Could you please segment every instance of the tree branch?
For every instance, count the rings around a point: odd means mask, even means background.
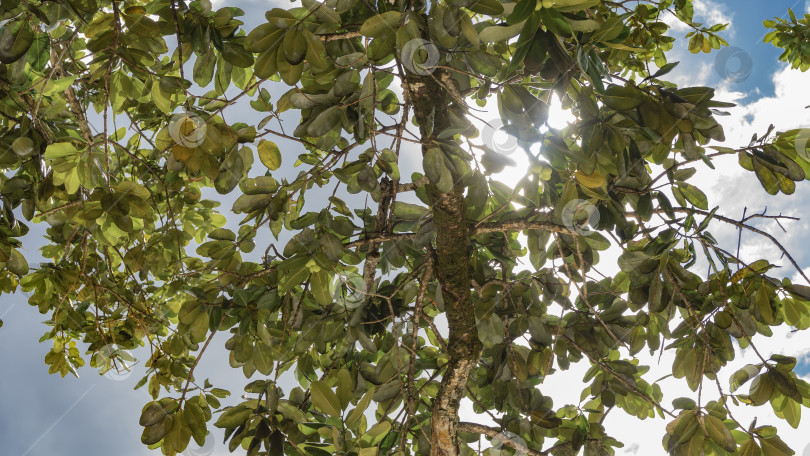
[[[565,226],[548,221],[540,220],[535,220],[518,219],[495,222],[488,222],[477,225],[474,231],[476,235],[487,233],[523,230],[541,230],[566,234],[573,236],[579,236],[579,233]]]
[[[402,184],[397,185],[397,192],[402,192],[413,191],[420,187],[428,184],[429,182],[428,178],[424,175],[422,178],[414,182]]]
[[[351,248],[371,243],[378,243],[388,241],[393,241],[410,239],[414,237],[416,233],[402,233],[380,234],[371,233],[367,238],[362,239],[350,242],[343,246],[347,248]]]
[[[41,213],[36,216],[41,218],[45,217],[53,213],[79,205],[85,201],[80,199],[51,209]]]
[[[381,195],[376,218],[375,227],[376,232],[385,234],[388,230],[387,222],[388,218],[389,207],[394,195],[392,181],[384,177],[380,183],[381,189]],[[363,282],[364,288],[363,292],[370,292],[374,289],[374,285],[377,265],[380,258],[380,245],[378,241],[372,240],[367,251],[363,267]]]
[[[547,221],[518,219],[480,224],[473,229],[469,230],[470,235],[478,235],[487,233],[500,232],[530,230],[541,230],[566,234],[573,236],[579,236],[579,233],[564,226]],[[369,233],[368,237],[344,244],[344,247],[351,248],[372,243],[412,239],[417,233],[391,233],[387,234],[373,233]],[[411,184],[402,184],[401,188]],[[413,184],[417,184],[421,181],[419,181]]]
[[[469,422],[460,422],[457,427],[458,431],[479,434],[495,439],[501,442],[503,446],[506,446],[520,452],[533,456],[544,456],[548,455],[548,452],[542,451],[538,451],[528,448],[525,444],[510,437],[503,431],[497,428]]]
[[[771,234],[744,223],[715,213],[712,218],[716,219],[735,226],[739,228],[743,228],[763,236],[770,240],[790,262],[801,276],[810,284],[810,280],[796,261],[782,244]],[[707,216],[711,213],[709,212],[694,208],[689,208],[677,207],[672,209],[676,212],[687,213],[695,213]]]
[[[317,35],[321,40],[326,41],[331,41],[335,40],[348,39],[361,36],[360,31],[346,31],[348,32],[330,33]]]

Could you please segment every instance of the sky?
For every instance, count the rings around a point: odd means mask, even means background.
[[[51,344],[37,342],[48,327],[41,323],[47,318],[28,305],[23,293],[0,297],[0,318],[6,323],[0,330],[0,452],[4,456],[75,455],[88,453],[88,442],[92,442],[92,454],[115,454],[120,456],[160,454],[145,448],[140,442],[141,427],[137,423],[142,405],[150,399],[145,391],[132,389],[143,374],[142,364],[136,363],[131,373],[100,375],[89,366],[79,370],[80,378],[48,375],[43,359]],[[772,122],[779,130],[810,127],[810,90],[810,75],[794,71],[776,60],[781,51],[761,41],[765,32],[762,19],[785,15],[789,6],[799,13],[810,6],[801,0],[727,0],[695,1],[697,20],[707,24],[730,21],[731,25],[723,35],[731,47],[711,54],[692,55],[682,46],[677,46],[668,59],[682,62],[669,76],[680,85],[707,85],[719,88],[717,98],[738,103],[722,121],[729,147],[746,146],[753,132],[763,133]],[[725,216],[740,217],[744,211],[801,216],[810,201],[810,182],[800,183],[793,197],[767,195],[753,175],[739,168],[734,158],[718,164],[716,172],[701,168],[698,177],[710,200],[710,206],[720,205]],[[618,410],[607,430],[627,446],[616,451],[618,455],[662,455],[663,420],[620,419]],[[228,368],[225,333],[216,336],[195,372],[197,379],[210,378],[214,385],[230,388],[237,400],[246,381],[240,371]],[[810,335],[783,331],[770,338],[759,337],[755,342],[764,355],[782,353],[799,357],[801,373],[810,376]],[[576,367],[561,377],[550,377],[542,387],[544,394],[555,398],[555,406],[578,402],[583,366]],[[804,248],[809,229],[807,219],[785,225],[787,232],[777,236],[810,274],[810,250]],[[801,456],[810,456],[810,438],[799,430],[794,430],[770,413],[760,413],[759,422],[777,425],[785,441]],[[228,4],[245,9],[248,30],[264,20],[263,12],[274,6],[289,7],[288,1],[275,3],[240,0]],[[742,246],[743,258],[769,257],[775,263],[784,264],[765,240],[745,233]],[[216,429],[202,449],[192,443],[185,456],[218,456],[228,454]],[[710,229],[723,245],[736,245],[737,231],[718,225]],[[692,393],[676,381],[662,381],[666,400]],[[738,368],[754,360],[751,354],[738,349],[738,356],[725,371],[721,384]],[[43,226],[33,226],[25,244],[29,254],[36,254],[37,237],[42,235]],[[521,175],[524,167],[515,153],[518,164],[497,176],[506,183]],[[565,125],[566,113],[552,109],[551,125]],[[462,419],[483,422],[468,407],[464,407]],[[416,161],[403,165],[403,176],[418,168]],[[681,39],[689,30],[678,26],[670,33]],[[659,360],[642,358],[642,364],[652,365],[651,379]],[[236,113],[236,117],[256,118],[248,109]],[[754,415],[742,413],[741,423],[747,424]],[[672,360],[665,356],[659,364],[670,367]],[[761,228],[775,230],[779,228],[760,223]],[[279,88],[273,91],[275,100],[283,91]],[[785,267],[784,275],[796,276]]]

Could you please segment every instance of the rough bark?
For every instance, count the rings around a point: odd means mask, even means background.
[[[456,440],[459,402],[464,397],[466,384],[472,369],[477,363],[483,346],[478,338],[474,311],[470,293],[471,287],[469,247],[470,234],[465,215],[466,209],[463,186],[456,185],[451,192],[444,194],[429,185],[429,191],[433,199],[432,211],[436,232],[436,276],[441,286],[449,329],[448,352],[449,359],[442,376],[442,381],[433,405],[433,414],[431,426],[431,456],[458,456],[458,448]],[[439,81],[445,80],[440,71],[424,76],[408,74],[408,91],[416,119],[420,126],[424,154],[428,149],[431,139],[428,132],[439,133],[449,125],[446,113],[447,105],[451,100],[448,93]],[[427,127],[432,117],[433,127]]]

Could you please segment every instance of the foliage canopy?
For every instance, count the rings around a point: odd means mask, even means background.
[[[767,275],[774,265],[764,260],[746,264],[718,243],[708,230],[720,223],[766,236],[802,272],[774,236],[724,215],[691,180],[695,164],[734,154],[770,194],[789,193],[810,174],[810,159],[800,131],[769,132],[737,150],[711,144],[726,139],[716,117],[729,107],[709,87],[677,87],[664,78],[676,65],[666,59],[675,42],[663,17],[673,15],[693,30],[687,35],[690,51],[707,53],[727,44],[719,35],[726,26],[694,23],[692,1],[612,2],[597,0],[407,0],[302,0],[301,5],[269,10],[260,26],[245,31],[239,7],[212,8],[208,1],[2,0],[0,4],[0,158],[3,212],[0,221],[0,291],[27,290],[30,304],[49,317],[49,371],[64,375],[85,364],[113,370],[137,347],[149,347],[148,374],[140,383],[152,398],[141,415],[142,442],[171,456],[205,440],[210,424],[224,429],[231,451],[242,447],[248,454],[471,455],[481,435],[523,455],[613,454],[620,443],[606,434],[603,422],[614,407],[638,418],[668,417],[662,445],[673,455],[793,455],[770,424],[743,425],[732,414],[738,406],[768,406],[795,428],[810,400],[810,386],[794,374],[796,359],[774,355],[733,374],[730,386],[716,381],[718,373],[735,355],[734,344],[746,347],[778,326],[810,328],[810,287]],[[228,392],[193,377],[196,364],[217,332],[229,333],[230,365],[258,378],[244,386],[250,399],[223,407]],[[531,161],[525,176],[508,186],[490,177],[512,162],[472,121],[487,102],[497,106],[498,122]],[[781,58],[802,71],[810,65],[806,35],[808,20],[790,13],[789,18],[765,21],[767,40],[785,50]],[[675,352],[671,373],[697,392],[697,398],[674,398],[670,407],[635,355],[644,350]],[[543,394],[542,380],[578,362],[589,363],[579,405],[560,405]],[[41,266],[30,269],[20,239],[29,231],[25,221],[48,224]],[[563,129],[548,128],[549,105],[555,95],[576,120]],[[493,418],[496,427],[458,420],[461,400]],[[600,256],[617,249],[619,272],[604,277],[597,269]],[[228,121],[238,107],[249,105],[257,123]],[[701,259],[711,267],[706,278],[689,271]],[[285,392],[279,380],[285,372],[299,384]],[[717,400],[702,401],[701,391],[717,386]],[[423,165],[409,177],[401,174],[411,160]],[[233,201],[230,218],[218,200]],[[274,101],[268,87],[286,90]]]

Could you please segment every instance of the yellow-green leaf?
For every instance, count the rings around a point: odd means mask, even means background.
[[[277,170],[280,166],[282,161],[280,151],[277,145],[273,142],[265,140],[262,140],[257,147],[259,157],[262,163],[270,170]]]
[[[733,436],[722,420],[712,415],[705,415],[703,418],[706,430],[710,438],[721,447],[731,452],[736,451],[736,443]]]
[[[341,417],[341,407],[340,401],[336,394],[325,383],[318,381],[312,382],[310,389],[312,401],[313,405],[319,410],[333,417]]]

